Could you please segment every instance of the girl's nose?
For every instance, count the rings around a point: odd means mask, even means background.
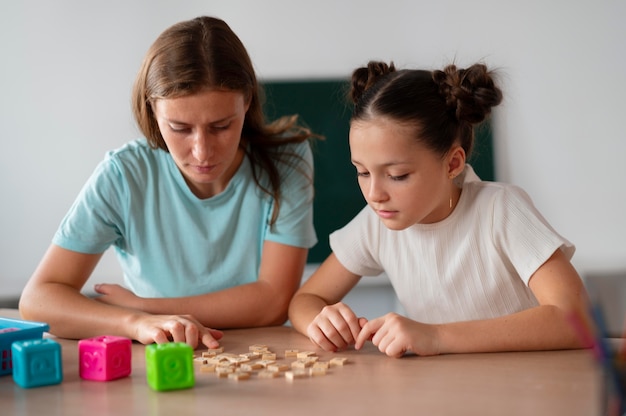
[[[371,178],[369,182],[368,196],[370,201],[378,202],[383,201],[388,197],[384,189],[379,180]]]

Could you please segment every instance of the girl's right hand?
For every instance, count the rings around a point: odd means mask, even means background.
[[[144,344],[156,343],[161,344],[171,342],[185,342],[195,349],[197,348],[200,342],[208,348],[217,348],[219,344],[218,340],[222,338],[223,334],[221,331],[205,327],[198,321],[190,315],[142,315],[137,322],[135,328],[136,334],[135,339]]]
[[[319,347],[327,351],[337,351],[342,350],[355,343],[363,325],[368,321],[364,318],[358,318],[350,308],[341,302],[331,305],[325,306],[322,310],[307,327],[307,334],[312,342]]]

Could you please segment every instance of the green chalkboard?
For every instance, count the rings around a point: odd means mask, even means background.
[[[366,204],[358,186],[355,169],[350,162],[348,138],[351,106],[347,98],[349,84],[347,80],[334,79],[332,80],[313,80],[267,81],[263,82],[265,93],[264,111],[268,119],[272,120],[284,115],[298,114],[301,123],[309,127],[317,134],[324,136],[325,140],[316,140],[313,145],[315,177],[314,223],[319,241],[309,252],[308,263],[321,263],[330,253],[327,235],[348,223]],[[480,177],[485,180],[494,180],[492,136],[489,125],[485,125],[478,129],[474,157],[470,162]]]

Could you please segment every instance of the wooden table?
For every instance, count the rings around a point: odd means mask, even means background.
[[[361,351],[350,350],[335,354],[313,349],[308,339],[288,326],[226,331],[221,343],[227,353],[246,353],[252,344],[264,344],[277,353],[279,361],[289,362],[294,359],[284,359],[284,350],[315,351],[322,361],[338,356],[348,357],[349,361],[344,367],[332,367],[327,375],[289,381],[284,378],[264,379],[253,376],[249,380],[234,381],[196,370],[196,385],[193,389],[158,392],[151,390],[147,384],[145,374],[145,346],[133,343],[132,376],[109,382],[85,381],[78,377],[77,341],[54,338],[62,345],[64,381],[58,385],[24,389],[15,384],[11,376],[0,377],[0,415],[120,415],[124,414],[181,416],[190,414],[213,415],[386,415],[395,414],[426,415],[508,415],[593,416],[601,414],[601,376],[589,352],[584,350],[539,352],[444,355],[433,357],[406,356],[400,359],[390,358],[382,354],[370,343]],[[18,317],[15,310],[0,309],[0,317]]]

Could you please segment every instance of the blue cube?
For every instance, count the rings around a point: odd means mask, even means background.
[[[61,383],[63,378],[61,347],[59,343],[51,339],[43,338],[45,339],[37,339],[13,342],[11,346],[12,354],[13,379],[20,387],[27,388],[57,384]]]

